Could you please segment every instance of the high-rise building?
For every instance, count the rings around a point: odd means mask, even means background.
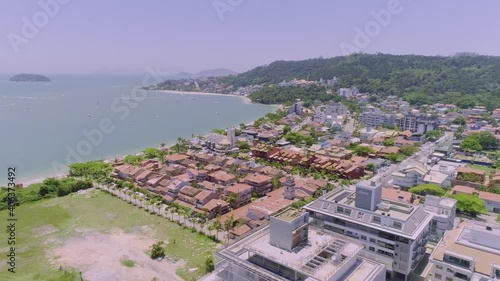
[[[401,202],[382,199],[381,194],[382,185],[377,181],[360,181],[356,186],[356,191],[341,188],[337,188],[304,207],[313,219],[312,223],[322,228],[328,233],[337,233],[348,236],[357,240],[364,245],[363,255],[376,257],[378,261],[385,262],[389,277],[393,280],[407,280],[410,273],[417,265],[425,253],[427,240],[433,215],[425,211],[423,207],[411,205]]]

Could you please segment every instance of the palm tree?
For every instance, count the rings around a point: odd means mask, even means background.
[[[222,229],[222,225],[220,221],[220,215],[217,215],[217,216],[213,222],[209,225],[208,230],[210,231],[215,230],[216,232],[216,239],[219,240],[218,237],[218,232]]]
[[[234,217],[231,215],[229,218],[228,217],[224,223],[224,229],[227,233],[226,234],[227,242],[229,242],[229,231],[233,228],[234,222]]]
[[[239,201],[239,194],[237,193],[231,192],[229,196],[229,203],[230,203],[232,208],[236,209],[237,207],[237,205]]]

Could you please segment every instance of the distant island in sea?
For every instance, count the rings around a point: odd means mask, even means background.
[[[45,76],[37,74],[19,74],[10,78],[10,81],[17,82],[51,82],[51,79]]]

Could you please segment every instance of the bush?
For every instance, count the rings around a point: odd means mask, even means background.
[[[151,250],[150,255],[151,259],[165,258],[165,251],[163,245],[163,241],[162,243],[161,241],[156,243],[151,246]]]
[[[212,256],[208,256],[205,261],[205,271],[208,272],[212,272],[215,268],[213,258]]]

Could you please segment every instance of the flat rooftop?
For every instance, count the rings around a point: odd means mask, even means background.
[[[305,213],[303,211],[291,208],[276,215],[275,217],[288,222],[292,221],[300,216]]]
[[[242,262],[247,266],[257,267],[257,270],[261,271],[266,269],[252,262],[252,258],[261,257],[284,266],[308,276],[314,280],[326,280],[344,266],[347,261],[351,259],[357,259],[357,254],[364,248],[361,244],[349,241],[342,236],[324,232],[312,226],[309,225],[308,242],[296,247],[291,253],[269,244],[269,240],[270,236],[268,227],[235,243],[220,251],[219,254],[224,258],[229,259],[233,262],[237,261]],[[371,268],[365,267],[359,267],[359,270],[367,271]],[[324,258],[325,253],[333,254],[330,257]],[[373,266],[372,270],[378,269]],[[269,271],[270,275],[274,274]]]
[[[383,199],[376,209],[372,211],[361,208],[355,206],[356,194],[354,191],[341,188],[337,188],[304,207],[305,209],[329,215],[347,221],[349,221],[368,226],[373,228],[407,237],[412,239],[416,237],[420,232],[432,219],[432,215],[425,211],[422,206],[417,206],[402,202]],[[389,222],[388,225],[383,225],[382,218]]]
[[[369,260],[357,260],[356,264],[352,271],[348,272],[348,275],[338,281],[351,281],[370,280],[370,277],[374,277],[375,273],[376,273],[383,268],[383,265]]]
[[[485,231],[497,237],[496,241],[500,241],[500,230],[494,228],[490,231],[485,229],[485,226],[467,223],[463,223],[457,228],[446,232],[443,238],[431,255],[430,260],[435,259],[433,260],[443,261],[445,251],[456,253],[465,256],[474,258],[476,260],[475,271],[476,272],[489,276],[491,271],[491,263],[500,264],[500,252],[498,245],[496,248],[483,246],[475,243],[474,239],[472,238],[471,231],[477,230],[480,231]]]

